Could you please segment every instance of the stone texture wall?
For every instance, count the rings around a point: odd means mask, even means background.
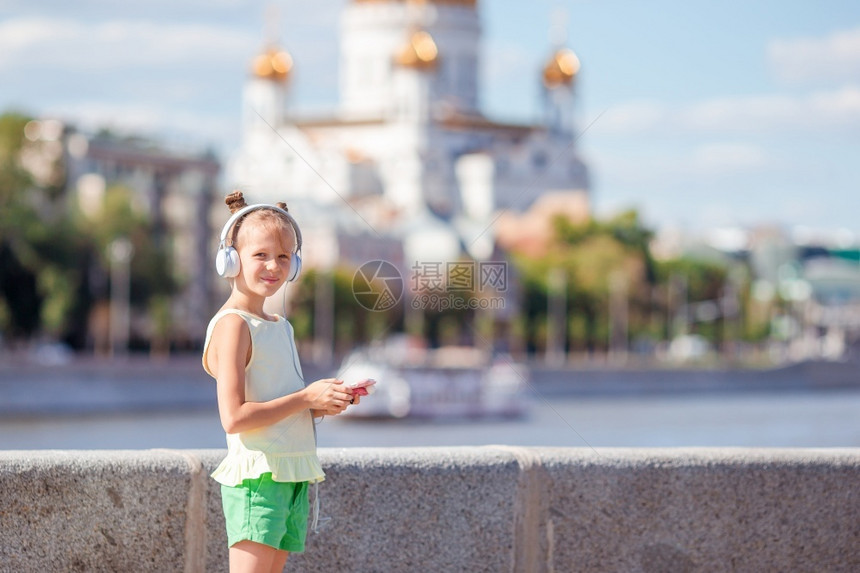
[[[566,449],[489,446],[461,448],[323,449],[319,453],[329,478],[320,487],[323,515],[333,518],[322,532],[309,536],[307,552],[289,557],[289,571],[601,571],[860,571],[860,449],[777,450],[743,449]],[[207,476],[225,453],[219,450],[152,450],[144,451],[52,451],[0,452],[0,571],[227,571],[227,553],[218,485]]]

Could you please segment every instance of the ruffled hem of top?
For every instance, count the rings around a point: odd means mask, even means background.
[[[253,455],[228,455],[212,473],[211,477],[221,484],[229,486],[236,486],[241,484],[243,480],[259,478],[262,474],[271,472],[273,481],[282,482],[319,482],[324,480],[325,476],[316,454],[282,455],[265,454],[261,452]]]

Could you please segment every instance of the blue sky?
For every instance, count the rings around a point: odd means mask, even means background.
[[[538,116],[538,69],[548,54],[550,22],[564,21],[569,45],[580,57],[578,116],[583,127],[601,115],[580,140],[579,149],[591,167],[595,209],[604,214],[625,207],[638,207],[653,225],[699,229],[720,225],[769,223],[860,230],[860,3],[847,1],[777,1],[583,0],[575,2],[479,0],[484,32],[482,99],[486,113],[503,120],[532,121]],[[257,2],[234,0],[152,0],[140,3],[118,3],[111,0],[43,1],[0,0],[0,109],[18,108],[33,114],[58,116],[88,127],[107,124],[121,130],[140,131],[188,145],[212,144],[225,155],[234,147],[238,131],[240,93],[250,60],[263,43],[266,5],[277,5],[280,15],[279,39],[295,58],[293,106],[315,113],[332,108],[337,100],[337,21],[344,0]]]

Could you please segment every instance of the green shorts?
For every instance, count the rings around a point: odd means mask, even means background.
[[[225,516],[228,543],[229,547],[240,541],[248,540],[291,552],[303,552],[306,542],[309,507],[307,482],[273,482],[271,473],[266,473],[255,479],[246,479],[237,487],[221,485],[223,511]]]

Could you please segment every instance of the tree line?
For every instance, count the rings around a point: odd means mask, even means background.
[[[566,353],[609,352],[616,346],[650,353],[656,344],[694,332],[720,348],[739,340],[760,340],[767,334],[768,322],[749,311],[751,275],[744,260],[683,258],[656,260],[651,249],[653,234],[634,209],[604,220],[594,218],[579,224],[559,216],[552,221],[554,236],[540,257],[516,252],[502,253],[511,273],[514,313],[503,318],[475,308],[409,310],[409,292],[400,304],[385,312],[371,312],[357,305],[352,289],[353,268],[343,266],[329,271],[309,270],[295,289],[292,318],[298,338],[311,339],[317,331],[315,305],[330,304],[334,353],[398,332],[408,332],[428,341],[431,346],[454,344],[512,346],[522,353],[541,354],[554,344]],[[5,346],[13,346],[40,339],[61,341],[76,349],[93,348],[96,330],[106,328],[109,310],[109,246],[117,239],[128,239],[135,250],[130,269],[130,305],[148,318],[147,338],[133,339],[131,345],[143,348],[169,344],[170,302],[180,285],[172,273],[168,239],[154,236],[157,232],[144,209],[136,208],[132,190],[118,186],[107,186],[97,210],[82,209],[74,193],[68,193],[67,166],[63,153],[51,155],[51,142],[25,136],[31,117],[18,113],[0,114],[0,328]],[[327,301],[317,300],[320,279],[332,283]],[[460,292],[459,297],[482,296]],[[552,316],[555,307],[564,316]]]
[[[109,244],[120,238],[129,240],[135,251],[130,270],[130,301],[132,306],[155,316],[164,315],[168,299],[177,288],[171,275],[168,251],[152,238],[153,228],[145,211],[135,207],[131,190],[118,186],[105,188],[99,210],[85,213],[68,189],[68,167],[60,141],[26,137],[25,130],[33,118],[21,113],[10,112],[0,115],[0,286],[0,330],[3,334],[3,343],[9,347],[21,346],[36,340],[63,341],[75,350],[93,346],[93,331],[106,328],[109,296]],[[150,341],[135,341],[146,345]]]

